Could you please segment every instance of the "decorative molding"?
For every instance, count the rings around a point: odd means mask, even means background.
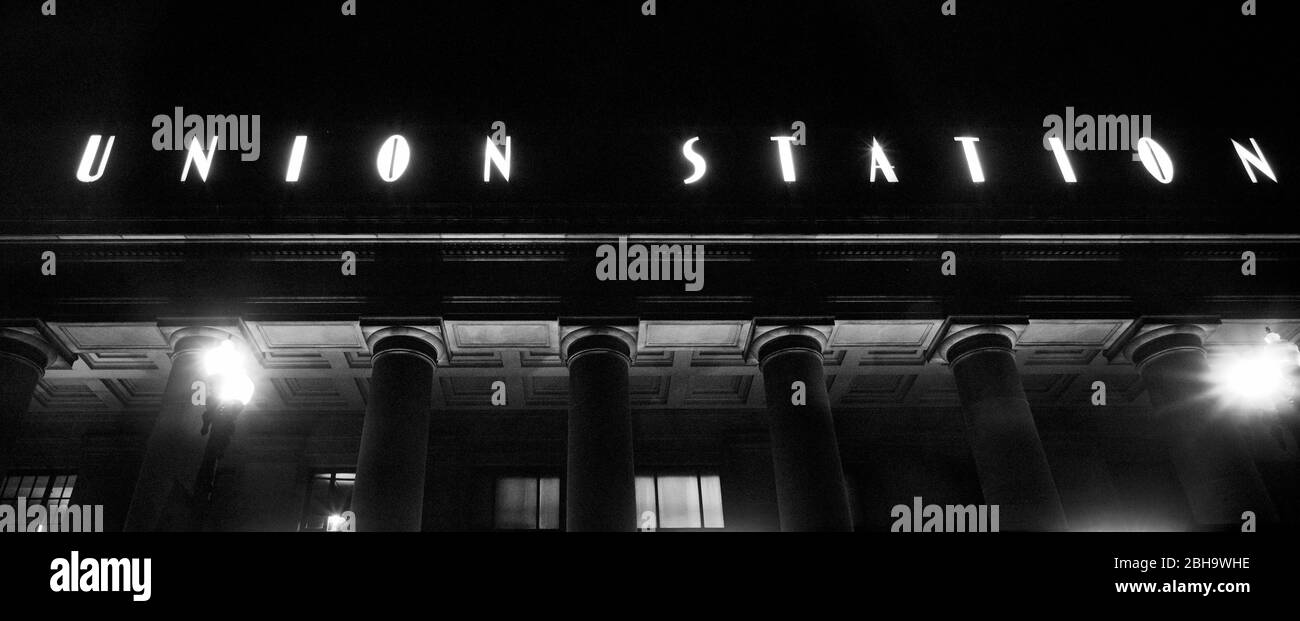
[[[637,351],[637,338],[638,326],[634,324],[614,325],[566,325],[562,322],[560,326],[561,339],[560,344],[560,354],[562,359],[566,361],[570,360],[573,353],[569,350],[579,339],[595,336],[610,336],[622,341],[627,347],[630,361],[635,362]]]
[[[1132,363],[1133,355],[1137,348],[1158,338],[1174,334],[1191,334],[1199,337],[1202,343],[1223,323],[1217,317],[1142,317],[1137,320],[1121,340],[1117,341],[1106,354],[1114,362],[1116,355],[1122,355],[1125,362]]]
[[[746,358],[751,363],[757,364],[759,360],[758,355],[762,347],[775,339],[787,336],[806,336],[817,342],[822,353],[827,353],[830,336],[834,328],[834,321],[826,318],[793,318],[786,320],[779,318],[755,318],[751,339],[746,351]]]
[[[952,363],[947,357],[948,350],[959,342],[972,337],[987,334],[997,334],[1007,337],[1013,349],[1029,325],[1028,319],[1021,317],[954,317],[949,320],[943,331],[943,337],[932,353],[931,359],[946,364]]]

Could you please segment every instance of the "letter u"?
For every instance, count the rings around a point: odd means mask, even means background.
[[[92,175],[91,168],[95,161],[102,135],[92,135],[89,139],[77,173],[77,180],[87,183],[97,181],[103,174],[110,156],[115,136],[109,136],[105,146],[103,155],[100,159],[98,168]]]

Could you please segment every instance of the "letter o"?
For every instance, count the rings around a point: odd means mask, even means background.
[[[1147,137],[1141,137],[1137,146],[1140,159],[1147,171],[1158,181],[1163,184],[1168,184],[1173,180],[1174,174],[1173,164],[1168,154],[1158,143]]]
[[[410,157],[410,150],[406,139],[400,135],[394,135],[386,139],[379,151],[376,163],[380,178],[387,182],[393,182],[400,178],[408,166]]]

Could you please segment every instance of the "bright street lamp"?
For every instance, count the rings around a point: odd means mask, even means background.
[[[1300,354],[1295,344],[1283,341],[1279,335],[1266,328],[1264,345],[1234,355],[1217,363],[1212,377],[1216,393],[1227,405],[1258,410],[1275,411],[1279,403],[1293,399],[1295,395],[1295,375],[1300,362]]]
[[[229,444],[234,433],[236,420],[253,396],[255,385],[243,368],[242,359],[233,342],[228,339],[206,352],[202,358],[213,398],[209,400],[202,418],[203,424],[200,433],[208,436],[203,459],[196,479],[193,496],[195,503],[195,522],[201,527],[204,521],[214,488],[217,465]]]

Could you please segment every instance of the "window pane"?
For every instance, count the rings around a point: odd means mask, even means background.
[[[533,529],[537,527],[537,479],[529,477],[505,477],[497,480],[496,494],[495,527],[503,529]]]
[[[5,478],[0,490],[0,498],[11,503],[19,497],[26,498],[29,504],[44,503],[55,505],[61,500],[65,501],[71,497],[76,479],[75,475],[60,474],[56,473],[20,475],[13,475]]]
[[[331,514],[339,514],[349,509],[355,480],[351,478],[351,473],[348,473],[350,478],[344,479],[341,474],[335,481],[330,493],[330,508]]]
[[[635,480],[637,512],[637,529],[658,528],[658,522],[656,512],[654,477],[646,476],[637,476]]]
[[[310,503],[309,513],[314,517],[327,515],[329,512],[329,499],[328,492],[330,483],[328,478],[322,478],[318,476],[313,478],[311,482],[309,491]]]
[[[306,511],[303,517],[300,531],[331,531],[330,517],[339,515],[350,509],[355,473],[351,472],[330,473],[326,472],[312,475],[308,485]]]
[[[49,477],[44,475],[40,475],[35,478],[34,486],[30,495],[29,496],[29,501],[34,502],[43,501],[46,497],[46,491],[48,487]]]
[[[659,522],[662,528],[701,528],[700,504],[698,478],[694,476],[658,476]]]
[[[720,477],[716,475],[705,475],[700,477],[704,523],[704,528],[720,528],[724,527],[722,507],[722,500],[720,486]]]
[[[11,477],[6,477],[3,492],[4,493],[0,493],[0,498],[5,499],[16,499],[17,489],[20,477],[14,476],[9,476]]]
[[[67,477],[65,476],[54,476],[52,480],[48,497],[52,502],[66,498],[65,493],[65,484]]]
[[[540,483],[539,512],[539,529],[560,529],[560,479],[556,477],[542,478]]]

